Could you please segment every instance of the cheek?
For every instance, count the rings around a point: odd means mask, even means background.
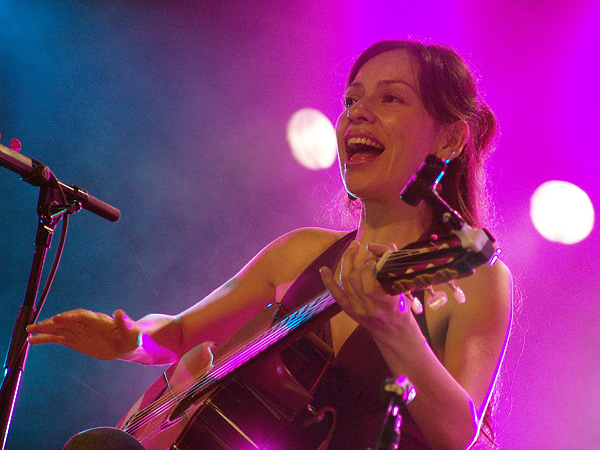
[[[345,119],[345,115],[341,115],[336,122],[335,129],[337,142],[337,146],[338,156],[339,156],[341,148],[344,148],[344,138],[347,128],[347,122]]]
[[[390,123],[388,127],[390,138],[397,146],[415,156],[426,155],[434,151],[434,145],[436,137],[435,129],[429,121],[419,120],[407,121],[400,122]]]
[[[338,117],[335,123],[335,127],[336,133],[338,136],[341,134],[343,135],[348,126],[349,121],[345,110],[338,116]]]

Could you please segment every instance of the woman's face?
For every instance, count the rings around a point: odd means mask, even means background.
[[[418,66],[404,50],[394,50],[376,56],[365,63],[347,88],[344,97],[346,108],[339,117],[336,126],[339,162],[343,180],[348,192],[361,199],[398,197],[399,192],[427,155],[434,152],[439,144],[440,126],[424,107],[418,87]]]

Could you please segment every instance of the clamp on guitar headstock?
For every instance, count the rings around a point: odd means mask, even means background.
[[[444,173],[448,162],[430,154],[402,190],[399,196],[409,205],[416,206],[423,200],[432,208],[435,217],[440,218],[441,224],[449,234],[441,237],[433,236],[428,240],[418,241],[396,252],[387,251],[376,264],[376,277],[390,293],[401,293],[410,301],[413,312],[419,315],[423,310],[422,302],[412,293],[418,290],[425,290],[430,294],[426,304],[432,309],[440,308],[448,302],[448,295],[443,291],[434,291],[432,286],[436,284],[447,283],[453,291],[453,296],[458,303],[465,303],[465,294],[453,281],[472,274],[477,266],[487,263],[494,264],[500,251],[494,244],[494,238],[487,230],[471,227],[438,193],[436,188]]]
[[[467,224],[458,211],[454,210],[438,193],[436,187],[444,175],[448,161],[444,161],[431,153],[411,177],[400,193],[400,197],[409,205],[416,206],[423,200],[433,209],[435,216],[440,217],[443,225],[449,231],[458,236],[464,248],[470,249],[487,258],[490,264],[494,264],[501,250],[494,245],[495,240],[489,231],[485,229],[473,228]]]

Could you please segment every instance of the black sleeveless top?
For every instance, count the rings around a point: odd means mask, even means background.
[[[316,391],[313,406],[328,406],[336,409],[338,422],[328,450],[362,450],[373,446],[385,415],[387,404],[381,397],[379,392],[382,381],[392,375],[369,332],[359,325],[343,345],[324,375],[322,381]],[[357,235],[355,231],[344,236],[333,244],[311,263],[295,281],[283,297],[281,302],[284,308],[290,311],[325,290],[318,269],[326,265],[334,270],[343,252]],[[403,408],[401,435],[399,449],[412,450],[429,450],[427,444],[407,410]],[[333,345],[328,321],[317,333],[328,344]],[[424,313],[415,316],[426,339],[431,344]]]

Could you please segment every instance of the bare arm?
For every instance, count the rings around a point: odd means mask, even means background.
[[[98,359],[114,359],[119,358],[144,364],[167,364],[175,362],[189,350],[203,342],[210,341],[219,344],[224,342],[245,323],[275,298],[276,286],[293,280],[315,256],[321,252],[332,239],[332,234],[324,230],[304,229],[291,232],[272,242],[260,252],[235,276],[192,307],[175,316],[160,314],[150,314],[134,322],[119,309],[112,316],[80,309],[60,314],[28,327],[30,344],[58,343]]]

